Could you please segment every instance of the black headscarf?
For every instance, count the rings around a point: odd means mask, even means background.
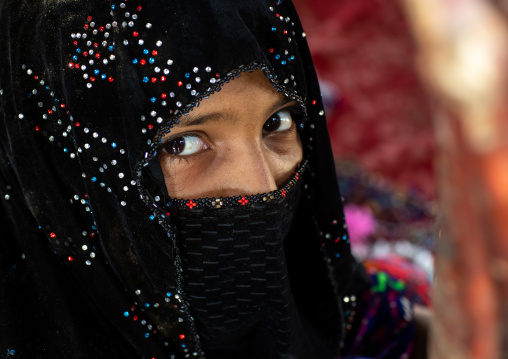
[[[310,163],[305,175],[298,212],[284,248],[293,297],[303,321],[315,336],[314,340],[322,349],[322,358],[335,354],[343,336],[344,319],[340,303],[351,279],[354,265],[349,246],[317,79],[302,28],[292,4],[286,0],[112,1],[30,0],[1,0],[0,5],[0,88],[1,93],[0,144],[1,240],[0,251],[0,354],[24,358],[205,358],[193,314],[186,298],[176,233],[156,151],[163,136],[179,118],[235,76],[250,70],[263,70],[276,90],[300,104],[308,117],[299,131]]]

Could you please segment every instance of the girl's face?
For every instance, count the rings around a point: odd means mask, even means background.
[[[223,197],[249,195],[273,191],[283,186],[300,164],[303,156],[302,146],[297,130],[297,119],[300,113],[299,106],[275,90],[261,71],[255,71],[251,73],[243,73],[240,77],[225,83],[220,91],[205,99],[176,125],[165,138],[159,157],[169,195],[174,198],[193,199],[207,197]]]

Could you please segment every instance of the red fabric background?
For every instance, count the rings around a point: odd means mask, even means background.
[[[332,144],[337,160],[354,160],[373,173],[380,175],[404,189],[415,189],[430,199],[436,198],[432,162],[434,154],[434,141],[428,99],[415,71],[414,64],[414,44],[401,7],[396,0],[294,0],[305,29],[320,80],[331,84],[336,92],[336,104],[327,113]]]

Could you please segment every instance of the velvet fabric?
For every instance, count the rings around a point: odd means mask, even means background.
[[[291,291],[300,316],[314,335],[312,347],[322,349],[313,357],[333,358],[345,334],[341,298],[348,290],[354,266],[350,251],[318,84],[304,34],[292,4],[285,0],[116,1],[26,0],[0,0],[0,151],[1,233],[0,258],[0,355],[27,358],[226,358],[220,353],[204,353],[185,284],[171,199],[167,193],[157,155],[162,136],[205,97],[212,95],[226,82],[245,71],[263,70],[274,88],[301,105],[307,118],[299,130],[309,161],[295,222],[289,230],[284,249]],[[264,346],[262,337],[245,344],[245,359],[251,346]],[[310,358],[310,354],[286,353],[285,357]]]

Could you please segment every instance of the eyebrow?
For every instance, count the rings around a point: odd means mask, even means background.
[[[189,127],[202,124],[207,122],[217,120],[225,117],[219,112],[212,112],[207,114],[195,116],[195,118],[190,112],[187,118],[181,118],[178,124],[183,127]],[[270,113],[273,113],[281,108],[288,103],[294,102],[294,100],[286,97],[281,97],[270,109]]]

